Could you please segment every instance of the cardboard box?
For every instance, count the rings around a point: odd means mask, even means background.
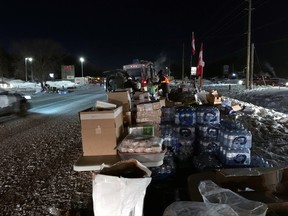
[[[83,153],[84,156],[112,155],[116,155],[116,151],[115,148],[123,132],[123,115],[122,106],[121,106],[113,110],[97,111],[98,110],[93,111],[90,109],[79,112],[81,124],[82,141]]]
[[[201,196],[198,190],[198,186],[200,181],[207,180],[211,180],[220,186],[220,187],[227,188],[235,192],[243,191],[241,194],[248,198],[258,200],[264,202],[269,199],[269,202],[277,202],[273,198],[272,194],[278,196],[284,195],[287,196],[281,199],[287,201],[288,183],[288,168],[282,167],[268,167],[266,168],[244,168],[226,169],[222,169],[214,171],[209,171],[190,175],[187,180],[188,182],[189,196],[192,201],[203,201]],[[253,194],[251,191],[247,192],[244,189],[249,188],[253,190]]]
[[[125,112],[125,114],[123,111],[123,122],[124,126],[128,126],[132,124],[132,114],[130,110],[129,112]]]
[[[183,106],[183,103],[181,102],[167,101],[165,101],[165,106],[168,107],[181,106]]]
[[[139,125],[140,124],[136,125],[130,126],[128,128],[128,134],[132,134],[145,135],[149,135],[154,136],[154,125],[150,124],[141,124]]]
[[[282,179],[282,175],[285,169],[279,167],[277,168],[269,167],[267,168],[247,168],[231,169],[227,169],[219,170],[216,174],[216,178],[217,182],[223,186],[229,188],[233,190],[242,189],[248,187],[256,191],[263,192],[270,191],[275,193],[278,183],[280,183]]]
[[[231,107],[233,111],[239,111],[243,109],[239,104],[234,104],[236,105],[232,105]]]
[[[212,91],[212,92],[206,95],[207,101],[211,104],[222,104],[222,98],[220,94],[219,95],[217,91]]]
[[[108,103],[103,101],[99,101],[100,100],[96,101],[96,102],[95,106],[97,110],[104,109],[113,109],[117,108],[117,105],[116,104]]]
[[[149,111],[143,111],[139,112],[138,110],[137,114],[137,118],[148,118],[152,119],[154,118],[161,117],[162,113],[161,110],[153,110]]]
[[[116,104],[118,106],[123,106],[123,113],[131,111],[131,99],[130,95],[128,91],[124,91],[122,92],[108,92],[107,94],[108,98],[108,102],[114,104]]]
[[[147,103],[139,104],[137,106],[137,112],[150,111],[156,110],[160,110],[162,106],[165,106],[165,100],[158,100],[160,101],[155,101],[151,102],[153,101]]]
[[[146,100],[144,99],[149,100],[149,96],[150,96],[148,92],[144,92],[144,93],[139,95],[139,100]]]
[[[139,96],[143,94],[145,92],[137,91],[136,91],[133,96],[133,100],[139,100]]]

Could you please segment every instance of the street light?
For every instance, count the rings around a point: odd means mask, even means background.
[[[29,60],[31,63],[31,81],[33,81],[34,80],[33,75],[32,64],[33,58],[29,58]]]
[[[82,77],[83,79],[83,66],[84,58],[82,57],[80,57],[81,67]]]
[[[27,61],[33,62],[31,61],[34,60],[30,57],[26,57],[25,60],[25,69],[26,81],[28,81],[27,70]],[[31,65],[31,74],[33,77],[32,72],[32,62]]]

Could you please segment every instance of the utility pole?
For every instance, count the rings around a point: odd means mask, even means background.
[[[254,67],[254,49],[255,51],[254,43],[252,43],[251,46],[251,62],[250,77],[250,89],[253,89],[253,77],[254,69],[253,71]]]
[[[184,41],[183,43],[183,47],[182,60],[182,82],[184,79]]]
[[[248,11],[248,28],[247,37],[248,35],[247,44],[247,59],[246,76],[246,89],[249,89],[250,79],[250,68],[251,52],[251,9],[252,11],[251,6],[251,0],[245,0],[249,2]]]

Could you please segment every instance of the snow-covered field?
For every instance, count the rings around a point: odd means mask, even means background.
[[[283,166],[288,165],[288,87],[259,86],[247,91],[244,86],[236,85],[231,85],[229,90],[229,85],[210,85],[212,84],[202,87],[207,91],[216,90],[223,95],[223,98],[242,105],[246,109],[237,112],[235,118],[242,122],[248,130],[252,131],[253,145],[253,152],[264,158],[269,162],[270,166]]]

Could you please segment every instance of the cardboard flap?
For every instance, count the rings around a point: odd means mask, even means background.
[[[122,106],[119,107],[113,110],[107,110],[97,111],[99,110],[91,111],[84,111],[80,112],[80,120],[87,120],[104,119],[115,119],[118,115],[122,113],[123,109],[122,110]]]

